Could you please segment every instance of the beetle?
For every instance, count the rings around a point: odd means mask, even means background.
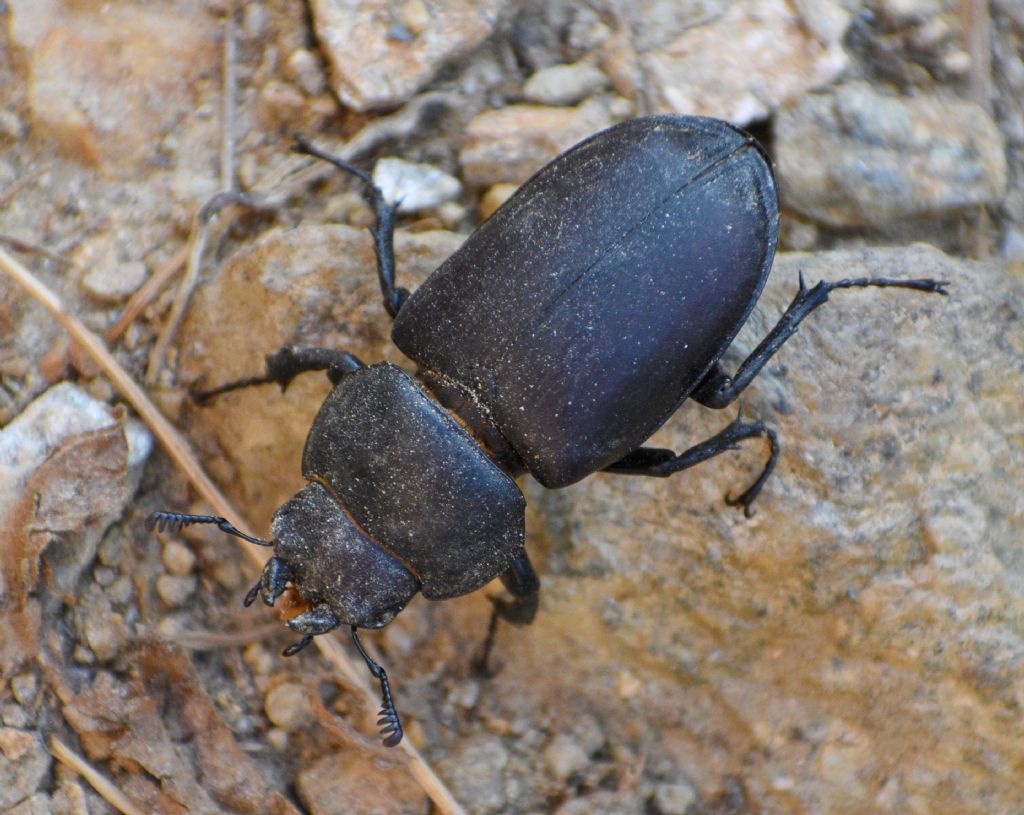
[[[776,433],[762,423],[738,417],[718,434],[680,453],[642,445],[688,399],[713,408],[729,407],[807,316],[839,288],[894,287],[946,294],[946,281],[857,278],[807,286],[801,276],[798,292],[774,328],[730,377],[718,362],[750,314],[769,274],[778,240],[778,197],[770,159],[751,135],[721,120],[686,116],[650,116],[622,122],[581,142],[536,173],[412,294],[396,285],[393,246],[395,210],[365,172],[300,140],[296,148],[358,177],[375,212],[374,238],[378,277],[395,344],[418,366],[417,379],[388,363],[366,365],[350,353],[319,348],[284,348],[267,357],[267,374],[222,385],[202,395],[205,399],[237,388],[275,382],[283,389],[303,371],[325,371],[334,386],[318,412],[305,443],[301,469],[308,484],[274,513],[271,541],[247,536],[221,517],[158,512],[149,521],[160,529],[204,522],[275,551],[244,602],[273,605],[290,584],[309,607],[286,624],[303,637],[283,652],[294,655],[315,637],[344,625],[380,686],[383,743],[393,747],[403,736],[385,670],[365,654],[356,630],[382,628],[419,592],[432,601],[468,594],[499,576],[510,598],[492,598],[493,611],[478,665],[485,668],[498,620],[527,625],[537,612],[540,583],[525,550],[524,498],[514,479],[527,472],[547,488],[564,487],[598,471],[665,478],[757,437],[769,442],[768,459],[756,480],[741,495],[725,500],[749,512],[780,454]]]

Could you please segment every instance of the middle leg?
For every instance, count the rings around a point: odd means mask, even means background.
[[[202,404],[224,393],[257,385],[277,383],[283,392],[296,376],[306,372],[326,370],[330,381],[335,385],[347,374],[363,368],[364,364],[351,353],[324,348],[310,347],[300,348],[284,347],[273,353],[266,356],[266,373],[262,376],[249,377],[237,380],[206,390],[194,390],[191,395],[196,402]]]
[[[488,663],[500,618],[516,626],[523,626],[531,624],[535,617],[539,603],[540,581],[525,551],[501,576],[501,581],[511,596],[511,600],[498,597],[488,597],[493,606],[485,639],[477,655],[473,661],[473,666],[477,673],[486,676],[494,675]]]

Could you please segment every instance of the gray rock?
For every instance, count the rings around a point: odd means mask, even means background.
[[[884,226],[905,219],[945,213],[971,206],[997,202],[1005,192],[1007,173],[1004,142],[994,121],[975,103],[938,95],[898,97],[881,94],[865,83],[851,82],[828,93],[809,96],[777,115],[775,131],[776,159],[780,184],[785,202],[803,215],[833,226]]]
[[[478,815],[501,812],[507,803],[502,773],[509,761],[509,755],[501,740],[492,736],[478,735],[462,741],[453,752],[441,760],[439,769],[450,785],[459,801],[466,805],[469,812]]]
[[[16,804],[30,798],[50,771],[52,759],[39,737],[32,733],[11,728],[0,728],[0,754],[4,758],[0,762],[0,811],[9,812]]]
[[[545,605],[525,645],[515,645],[500,681],[510,686],[539,680],[518,665],[558,654],[559,688],[571,688],[575,705],[593,704],[614,742],[616,728],[656,728],[695,779],[722,776],[718,750],[704,751],[709,738],[725,746],[748,789],[768,789],[784,778],[807,811],[906,811],[899,803],[881,810],[868,779],[893,776],[900,795],[941,811],[949,802],[949,777],[965,811],[1011,810],[1019,798],[1018,741],[1006,738],[1006,722],[1016,716],[1024,651],[1023,627],[1024,411],[1024,284],[996,264],[969,263],[925,247],[780,256],[759,306],[724,363],[730,371],[763,336],[795,294],[798,269],[811,282],[848,276],[935,277],[952,281],[950,298],[895,291],[835,292],[744,394],[744,411],[777,429],[782,447],[778,468],[749,520],[723,506],[722,497],[749,483],[764,454],[755,445],[664,481],[597,476],[561,492],[525,486],[541,521],[531,540],[542,540]],[[672,418],[650,443],[679,450],[713,434],[736,414],[689,407]],[[615,712],[607,675],[623,663],[658,683]],[[609,595],[623,610],[618,629],[595,633]],[[982,766],[968,766],[952,743],[989,756]],[[710,782],[698,788],[704,801],[716,797]],[[897,769],[887,759],[896,748],[904,758]],[[650,658],[662,667],[640,668]]]
[[[523,86],[523,95],[527,101],[538,104],[558,106],[576,104],[591,94],[608,86],[609,82],[608,77],[596,66],[590,63],[580,63],[556,65],[541,69],[532,75]]]
[[[150,435],[137,421],[126,422],[107,405],[92,398],[82,388],[64,382],[46,391],[0,432],[0,522],[13,523],[12,518],[17,514],[19,527],[10,530],[34,539],[31,548],[37,552],[54,542],[46,554],[52,580],[65,591],[71,591],[81,570],[92,560],[104,531],[123,511],[134,489],[134,481],[153,444]],[[120,422],[124,435],[119,450],[111,446],[99,462],[89,456],[84,463],[62,465],[56,455],[74,456],[74,444],[100,443],[96,433],[113,430]],[[51,505],[62,510],[52,515],[37,529],[26,514],[29,502],[37,511]],[[40,479],[29,497],[22,492],[31,479]],[[103,477],[85,470],[95,462]],[[15,575],[6,573],[0,581],[0,595],[4,584]],[[35,565],[25,562],[24,567],[31,572]]]
[[[621,3],[624,15],[638,28],[631,44],[625,47],[619,38],[611,37],[603,47],[603,67],[611,73],[617,90],[640,83],[649,88],[660,111],[715,116],[741,125],[766,116],[784,102],[835,80],[849,62],[840,42],[851,17],[841,4],[828,0],[807,4],[814,12],[806,15],[795,13],[806,4],[789,4],[783,0],[741,0],[731,3],[676,3],[663,0],[644,0],[640,3]]]

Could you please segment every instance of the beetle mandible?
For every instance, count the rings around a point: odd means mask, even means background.
[[[540,583],[525,550],[524,497],[513,479],[525,471],[549,489],[565,486],[597,472],[667,477],[760,436],[771,448],[761,474],[741,495],[726,500],[748,512],[774,466],[780,449],[775,432],[760,422],[736,418],[722,432],[680,453],[642,445],[688,398],[715,409],[731,405],[800,323],[836,289],[875,286],[945,293],[945,281],[858,278],[800,287],[775,327],[730,377],[718,362],[752,311],[772,266],[778,235],[778,196],[768,155],[750,135],[718,119],[654,115],[627,121],[584,140],[536,173],[412,294],[396,285],[392,242],[396,205],[389,203],[365,172],[300,140],[297,148],[358,177],[377,215],[373,233],[380,286],[396,346],[418,365],[418,381],[388,362],[366,366],[350,353],[318,348],[285,348],[268,356],[266,375],[226,384],[203,394],[207,397],[254,384],[276,383],[283,389],[303,371],[326,371],[333,385],[309,432],[301,463],[308,484],[274,513],[271,541],[249,537],[220,517],[157,512],[149,524],[162,528],[212,522],[231,534],[275,549],[259,580],[244,599],[273,605],[290,583],[309,607],[286,624],[303,637],[283,652],[294,655],[316,636],[345,625],[381,688],[383,743],[393,747],[403,736],[386,673],[362,648],[356,629],[383,627],[419,592],[432,601],[468,594],[499,576],[512,599],[496,599],[479,664],[485,666],[499,618],[521,626],[534,620]]]

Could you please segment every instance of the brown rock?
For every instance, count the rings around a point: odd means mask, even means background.
[[[177,120],[179,109],[190,107],[195,82],[215,65],[216,52],[211,26],[200,27],[197,17],[171,8],[145,7],[116,2],[105,4],[102,14],[67,0],[38,3],[34,0],[13,0],[11,29],[16,44],[27,52],[30,64],[28,96],[32,122],[39,131],[51,135],[66,153],[80,162],[96,166],[113,175],[128,174],[153,158],[156,146]]]
[[[485,111],[471,120],[466,129],[465,140],[460,156],[465,182],[474,187],[488,187],[502,182],[520,184],[537,170],[576,143],[611,124],[610,114],[602,103],[594,101],[575,107],[549,107],[533,105],[516,105],[501,109]]]
[[[385,0],[314,0],[310,4],[318,36],[332,69],[332,84],[340,99],[348,106],[360,111],[398,105],[408,100],[447,62],[470,51],[489,35],[506,0],[444,0],[427,4],[418,0],[396,3]]]
[[[386,768],[371,756],[350,751],[324,756],[312,766],[301,771],[296,781],[296,791],[311,815],[348,815],[353,812],[362,815],[418,815],[429,808],[425,795],[405,769],[398,767]]]

